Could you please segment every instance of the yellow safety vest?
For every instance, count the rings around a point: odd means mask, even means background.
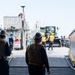
[[[46,42],[46,37],[42,37],[42,42]]]
[[[49,40],[52,42],[54,41],[54,36],[50,36]]]

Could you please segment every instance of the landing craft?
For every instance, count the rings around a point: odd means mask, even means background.
[[[70,42],[70,46],[69,55],[72,62],[73,66],[75,66],[75,29],[70,33],[69,38]]]

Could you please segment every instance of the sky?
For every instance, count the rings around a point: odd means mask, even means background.
[[[24,5],[25,5],[24,11],[25,11],[24,15],[25,14],[26,23],[27,22],[30,28],[30,29],[34,29],[35,26],[37,21],[38,21],[40,26],[48,26],[46,25],[50,26],[48,25],[53,26],[55,26],[59,28],[58,33],[59,36],[63,35],[64,36],[69,36],[69,35],[75,27],[75,0],[1,0],[0,3],[0,25],[3,25],[3,17],[6,16],[18,16],[19,13],[22,13],[22,9],[21,6]]]

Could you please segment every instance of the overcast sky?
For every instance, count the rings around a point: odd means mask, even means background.
[[[58,34],[61,36],[62,35],[68,36],[75,27],[75,0],[1,0],[0,3],[0,25],[3,25],[3,17],[6,16],[18,16],[18,14],[22,12],[22,10],[21,5],[25,5],[26,6],[24,10],[25,10],[25,18],[28,23],[28,25],[31,26],[29,27],[33,29],[37,21],[39,22],[39,25],[44,26],[48,25],[60,27],[59,28]]]

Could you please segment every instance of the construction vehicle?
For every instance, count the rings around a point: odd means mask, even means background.
[[[61,42],[59,36],[58,38],[57,33],[58,27],[54,26],[47,26],[43,27],[40,27],[40,30],[41,34],[45,34],[46,38],[49,38],[50,34],[53,33],[55,38],[54,41],[53,47],[54,46],[59,46],[60,47],[61,46]],[[46,41],[47,47],[49,43],[49,40]]]

